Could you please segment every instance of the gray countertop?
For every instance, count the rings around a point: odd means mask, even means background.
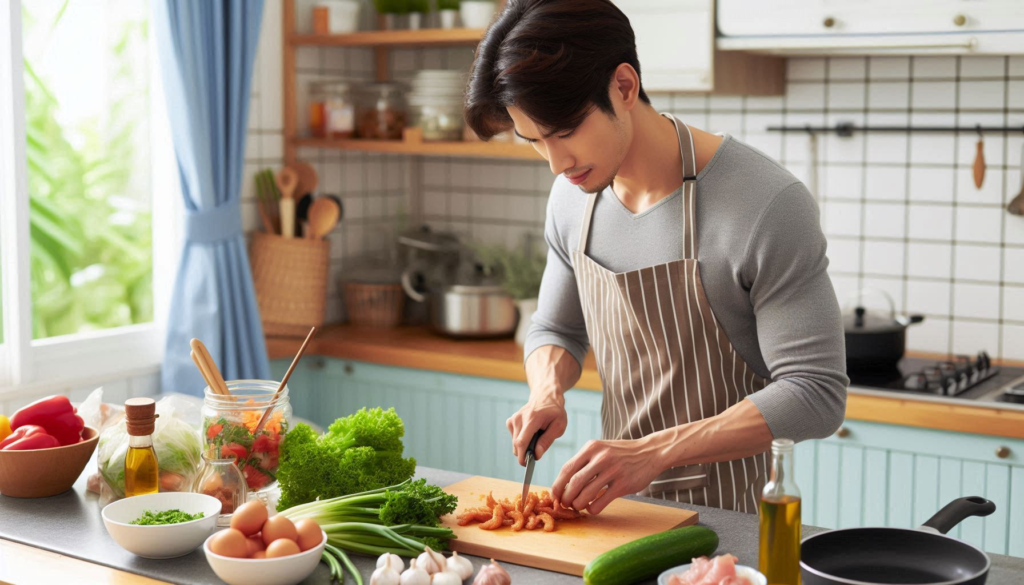
[[[201,549],[177,559],[163,560],[142,559],[123,550],[111,540],[103,526],[96,495],[86,493],[84,473],[72,491],[51,498],[19,499],[0,496],[0,537],[60,553],[72,557],[170,582],[193,584],[220,583],[206,562]],[[727,552],[736,555],[742,564],[757,566],[757,516],[697,506],[689,506],[658,500],[647,500],[653,503],[698,510],[701,523],[716,531],[720,538],[719,553]],[[993,563],[987,583],[994,585],[1018,585],[1024,582],[1024,558],[990,555]],[[513,583],[545,585],[578,584],[583,581],[576,577],[503,563],[513,578]],[[443,487],[469,477],[464,474],[419,467],[418,476]],[[375,564],[374,558],[352,555],[367,584]],[[323,585],[329,583],[329,572],[325,564],[320,564],[315,572],[303,583]],[[488,561],[480,558],[470,557],[477,569]],[[820,532],[820,528],[804,526],[804,535]]]

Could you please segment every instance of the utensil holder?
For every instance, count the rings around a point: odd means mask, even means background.
[[[326,299],[329,263],[329,242],[325,240],[295,239],[262,232],[253,232],[250,247],[250,261],[256,294],[265,335],[301,336],[306,334],[312,326],[323,326],[326,315]]]

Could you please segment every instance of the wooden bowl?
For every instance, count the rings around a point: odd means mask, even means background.
[[[0,493],[6,496],[24,498],[35,498],[53,496],[69,490],[81,474],[97,445],[99,433],[93,428],[85,427],[82,434],[83,440],[75,444],[45,449],[13,451],[0,450]]]

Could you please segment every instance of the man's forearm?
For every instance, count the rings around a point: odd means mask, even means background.
[[[674,427],[643,437],[640,441],[645,442],[659,460],[662,469],[698,463],[707,463],[736,460],[769,450],[773,437],[768,425],[755,405],[748,400],[744,400],[718,415],[703,420]]]
[[[564,402],[564,393],[575,385],[581,375],[581,370],[578,362],[569,351],[562,347],[554,345],[546,345],[538,348],[531,353],[526,362],[526,375],[532,397],[541,396],[555,397]]]

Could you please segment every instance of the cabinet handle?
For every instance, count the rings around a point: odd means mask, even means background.
[[[830,17],[826,17],[823,21],[823,26],[826,28],[832,28],[835,26],[836,22],[835,18],[828,16]]]
[[[967,17],[962,14],[957,14],[953,19],[954,25],[960,27],[964,26],[967,22]]]
[[[848,437],[851,433],[849,429],[842,425],[836,432],[836,436],[840,438],[844,438]]]
[[[996,456],[1001,459],[1005,459],[1009,457],[1011,453],[1011,449],[1006,446],[999,446],[995,451]]]

